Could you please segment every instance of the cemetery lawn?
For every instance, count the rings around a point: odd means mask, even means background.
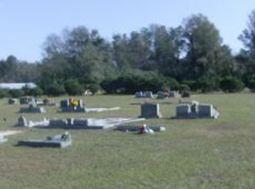
[[[69,189],[73,188],[104,189],[146,189],[150,188],[165,189],[243,189],[254,188],[255,184],[255,94],[212,94],[208,95],[194,95],[191,99],[214,104],[221,113],[219,120],[174,120],[169,118],[175,115],[175,107],[178,100],[153,100],[161,103],[162,119],[153,119],[145,122],[149,125],[161,125],[166,127],[167,131],[153,135],[140,135],[109,130],[76,130],[70,131],[73,139],[73,146],[66,149],[16,147],[18,140],[31,138],[36,139],[63,133],[65,130],[45,129],[24,129],[22,134],[10,136],[8,142],[0,145],[0,188],[7,189]],[[107,107],[120,106],[122,110],[112,112],[81,114],[71,114],[57,113],[57,107],[46,107],[48,113],[41,115],[24,114],[28,119],[37,120],[44,117],[50,118],[59,117],[137,117],[140,113],[140,107],[136,103],[143,102],[143,100],[134,99],[133,96],[95,96],[93,97],[83,97],[88,107]],[[0,119],[7,118],[7,123],[1,122],[1,130],[13,129],[18,116],[19,105],[7,105],[7,99],[1,99],[0,104]]]

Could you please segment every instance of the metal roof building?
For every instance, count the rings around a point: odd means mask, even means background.
[[[8,90],[17,89],[23,89],[21,88],[27,87],[31,89],[34,88],[38,87],[37,86],[35,83],[29,82],[31,83],[0,83],[0,89],[10,89]]]

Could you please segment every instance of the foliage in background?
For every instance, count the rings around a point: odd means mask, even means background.
[[[5,60],[0,60],[0,82],[36,82],[39,86],[41,90],[33,91],[34,95],[41,95],[42,91],[46,94],[53,95],[59,95],[67,93],[70,95],[79,95],[83,92],[88,89],[94,93],[102,89],[107,93],[129,94],[141,90],[150,90],[154,91],[167,89],[178,90],[191,90],[199,92],[206,92],[217,91],[221,89],[225,91],[237,91],[242,88],[242,82],[248,87],[254,88],[252,80],[254,79],[255,71],[255,10],[249,16],[247,28],[243,32],[240,37],[245,46],[237,55],[233,56],[229,47],[224,43],[216,26],[205,16],[201,14],[192,15],[184,20],[184,21],[179,27],[170,27],[155,24],[137,31],[133,31],[129,34],[115,34],[110,42],[102,37],[97,30],[89,30],[83,26],[76,27],[70,30],[65,30],[60,34],[53,34],[49,35],[44,43],[44,56],[42,60],[36,64],[30,64],[23,61],[19,61],[15,56],[10,56]],[[230,85],[228,90],[226,84]]]
[[[244,89],[244,85],[243,82],[236,78],[232,77],[227,77],[223,79],[222,79],[220,83],[220,88],[225,92],[230,92],[230,93],[234,92],[238,92],[243,90]]]

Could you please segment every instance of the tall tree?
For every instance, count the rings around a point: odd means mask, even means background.
[[[130,37],[126,37],[128,36],[126,34],[122,35],[114,35],[113,37],[113,41],[114,59],[119,68],[128,68],[126,67],[134,68],[138,68],[143,69],[149,62],[149,61],[151,54],[151,39],[150,32],[147,28],[143,28],[140,32],[135,31],[131,32]]]
[[[240,36],[239,39],[242,41],[246,48],[248,52],[251,57],[251,58],[255,58],[255,10],[253,10],[249,16],[249,18],[248,22],[247,27]]]
[[[89,80],[90,81],[92,80],[100,82],[109,72],[113,66],[112,61],[112,57],[111,46],[109,42],[108,42],[100,36],[97,30],[89,31],[86,27],[80,26],[70,30],[65,30],[62,35],[52,35],[47,38],[44,44],[45,57],[41,66],[41,70],[46,72],[42,80],[46,80],[46,84],[50,78],[50,80],[60,81],[70,79],[76,79],[83,83]],[[44,78],[46,74],[49,78]]]
[[[165,26],[161,25],[153,25],[150,27],[151,29],[153,45],[153,58],[156,63],[157,63],[159,71],[165,75],[173,77],[177,77],[179,73],[181,54],[183,50],[183,46],[184,42],[183,37],[183,31],[182,27],[172,28],[167,29]]]
[[[194,15],[190,17],[185,21],[184,28],[185,31],[184,36],[186,38],[187,52],[187,61],[189,65],[189,77],[192,77],[194,79],[207,76],[214,75],[217,60],[215,55],[217,51],[220,51],[221,47],[222,40],[220,36],[219,32],[214,25],[214,24],[209,21],[204,15],[198,14],[199,15]]]

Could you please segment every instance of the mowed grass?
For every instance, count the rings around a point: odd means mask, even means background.
[[[10,137],[8,142],[0,145],[0,188],[7,189],[32,189],[36,188],[59,189],[81,188],[100,189],[108,188],[127,189],[157,188],[164,189],[242,189],[254,188],[255,182],[255,96],[251,94],[233,94],[229,95],[219,94],[212,95],[194,95],[192,99],[207,103],[211,103],[218,107],[221,115],[219,120],[175,120],[169,118],[175,115],[175,107],[178,100],[171,99],[162,101],[158,100],[152,100],[161,103],[162,119],[154,119],[145,121],[149,125],[161,125],[167,128],[166,132],[158,133],[154,135],[140,135],[109,130],[76,130],[70,131],[73,139],[73,144],[72,148],[62,149],[16,147],[18,140],[32,138],[44,138],[49,135],[63,133],[65,130],[45,129],[22,129],[24,133]],[[140,113],[140,106],[134,104],[145,101],[135,99],[131,96],[96,96],[92,97],[83,97],[88,107],[104,107],[121,106],[121,111],[87,114],[69,114],[57,113],[57,107],[47,107],[48,114],[42,115],[24,114],[28,119],[37,120],[47,117],[49,118],[58,117],[66,118],[71,117],[137,117]],[[0,103],[0,118],[7,117],[7,123],[1,123],[1,130],[16,129],[14,125],[19,115],[19,105],[7,105],[7,99],[2,99]]]

